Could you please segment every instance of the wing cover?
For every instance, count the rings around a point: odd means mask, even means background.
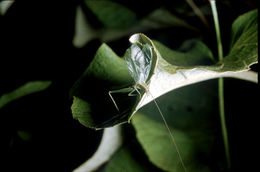
[[[127,64],[128,69],[131,75],[135,82],[135,83],[144,84],[147,82],[149,75],[151,71],[153,54],[152,48],[151,46],[147,44],[143,45],[136,44],[132,44],[132,45],[127,51],[125,55],[125,59]]]

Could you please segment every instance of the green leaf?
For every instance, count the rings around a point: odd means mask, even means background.
[[[236,60],[228,62],[225,58],[223,62],[214,63],[211,51],[202,42],[198,42],[191,46],[190,47],[190,51],[184,52],[177,52],[168,48],[165,46],[155,41],[152,41],[159,60],[157,68],[152,78],[149,86],[149,90],[153,96],[148,96],[144,99],[139,107],[141,107],[151,101],[155,96],[155,98],[160,96],[174,89],[187,85],[209,79],[226,76],[230,76],[237,77],[237,71],[243,71],[248,69],[251,64],[257,62],[257,58],[253,58],[249,56],[243,58],[252,62],[242,68],[240,67]],[[138,37],[137,33],[130,38],[130,42],[133,37]]]
[[[24,96],[41,91],[45,90],[46,89],[51,85],[51,81],[31,81],[33,82],[28,82],[22,86],[13,91],[9,93],[4,94],[1,96],[0,97],[0,108],[2,108],[9,103]]]
[[[218,63],[212,64],[213,62],[212,54],[208,48],[202,43],[198,43],[186,53],[180,53],[170,49],[159,43],[154,41],[156,47],[160,54],[162,58],[168,62],[168,64],[162,61],[162,65],[165,70],[172,73],[179,69],[189,69],[193,68],[204,69],[211,71],[220,72],[225,72],[230,71],[234,72],[239,71],[248,70],[250,66],[258,61],[258,25],[257,20],[258,14],[258,10],[254,10],[239,17],[234,22],[232,26],[232,32],[231,43],[232,47],[228,55],[224,57],[224,59]]]
[[[136,16],[134,12],[123,6],[119,4],[112,1],[106,0],[97,0],[99,1],[91,0],[85,0],[85,2],[87,6],[97,17],[104,25],[105,27],[113,29],[123,29],[131,26],[136,20]]]
[[[252,28],[257,27],[258,10],[257,9],[248,12],[240,16],[233,22],[232,26],[230,47],[232,48],[236,42],[242,35],[243,34]]]
[[[227,70],[231,71],[248,70],[250,65],[257,63],[258,59],[258,24],[257,20],[258,16],[258,10],[254,10],[242,15],[235,20],[232,26],[231,41],[231,49],[228,55],[224,58],[223,62],[221,62],[221,71],[227,71]]]
[[[179,51],[173,50],[170,49],[159,42],[157,41],[153,41],[156,48],[159,52],[162,58],[172,65],[175,66],[176,69],[180,68],[180,69],[192,67],[194,68],[195,67],[203,65],[209,65],[215,63],[213,55],[211,51],[203,42],[196,40],[188,40],[183,43],[180,48]]]
[[[125,61],[117,56],[106,44],[103,44],[98,50],[94,59],[79,80],[76,82],[71,91],[71,98],[73,95],[74,99],[71,109],[74,118],[79,120],[82,124],[88,127],[98,129],[113,126],[117,124],[124,123],[130,120],[140,102],[138,96],[128,96],[131,91],[126,91],[113,96],[121,111],[119,113],[108,94],[109,91],[127,87],[132,86],[133,81],[127,68]],[[146,43],[152,45],[152,41],[144,35],[140,34],[140,36],[130,38],[132,42]],[[153,70],[157,61],[155,60],[152,65]],[[95,116],[91,114],[100,114]],[[153,56],[156,56],[155,51]],[[147,77],[150,79],[150,75]],[[99,108],[100,105],[103,108]],[[98,91],[91,91],[96,90]]]
[[[215,123],[218,112],[217,105],[218,103],[216,81],[210,81],[184,87],[173,91],[161,97],[157,100],[160,107],[169,125],[174,137],[182,158],[188,171],[210,171],[208,165],[205,160],[208,160],[216,158],[212,154],[212,147],[213,147],[216,134]],[[150,160],[153,163],[160,168],[166,171],[184,171],[183,167],[181,166],[180,159],[177,153],[176,148],[170,139],[169,134],[154,103],[150,103],[142,109],[133,117],[132,122],[136,130],[138,139]]]
[[[135,135],[135,130],[132,125],[125,125],[123,126],[118,126],[122,128],[121,138],[123,139],[122,142],[123,143],[119,149],[114,153],[104,166],[105,167],[101,170],[107,172],[122,172],[120,171],[129,172],[134,172],[138,171],[142,172],[155,171],[160,172],[161,170],[155,166],[149,161],[147,156],[145,154]],[[117,138],[111,133],[106,132],[107,130],[111,130],[115,128],[114,127],[106,129],[105,128],[105,132],[103,136],[104,138],[106,133],[107,135],[111,141],[112,138],[113,139],[112,144],[111,144],[109,149],[112,150],[116,148],[112,146],[115,139]],[[107,155],[107,151],[102,153],[101,157],[106,157]],[[97,154],[98,152],[94,153]]]
[[[115,153],[112,158],[105,167],[104,172],[123,172],[121,171],[128,172],[148,172],[149,170],[143,166],[143,164],[135,159],[133,153],[128,147],[124,146],[123,147],[119,149],[119,151]]]
[[[136,32],[143,32],[149,30],[159,29],[173,27],[179,27],[186,28],[189,32],[190,30],[197,31],[197,29],[190,25],[183,19],[176,16],[163,8],[156,9],[146,16],[140,20],[134,19],[135,14],[131,11],[125,7],[121,5],[114,2],[101,0],[103,1],[86,1],[86,6],[92,10],[93,12],[106,27],[107,24],[107,27],[101,28],[96,28],[92,27],[90,22],[87,17],[83,12],[83,7],[78,7],[76,11],[75,34],[73,39],[73,43],[76,47],[80,48],[93,39],[98,39],[103,42],[107,42],[112,41]],[[128,20],[128,22],[121,22],[125,20]],[[117,14],[119,13],[123,13],[122,15]],[[123,18],[119,21],[118,18]],[[178,32],[173,34],[179,34]],[[112,19],[115,17],[117,19]],[[160,16],[164,16],[163,18]]]
[[[132,123],[135,127],[137,131],[137,137],[142,145],[151,162],[152,162],[160,168],[164,170],[171,171],[181,171],[182,169],[181,163],[176,150],[172,148],[173,145],[170,140],[167,131],[163,125],[152,120],[147,117],[141,113],[137,113],[133,118],[133,122]],[[174,129],[174,134],[178,145],[178,149],[182,150],[182,157],[190,156],[192,153],[190,145],[186,144],[192,141],[182,132]]]
[[[257,62],[257,47],[253,46],[247,46],[241,48],[242,52],[237,52],[237,55],[234,55],[233,51],[238,51],[237,44],[243,42],[242,36],[253,32],[257,34],[257,27],[253,27],[248,33],[246,30],[235,44],[230,53],[224,60],[216,63],[213,59],[212,54],[205,44],[199,41],[193,41],[185,42],[181,47],[179,52],[168,48],[159,42],[151,40],[143,34],[134,34],[129,39],[132,44],[137,43],[148,44],[154,48],[156,60],[158,58],[158,63],[152,72],[149,81],[149,92],[154,96],[144,94],[143,98],[136,102],[136,96],[128,96],[129,92],[120,93],[114,97],[117,104],[120,108],[120,112],[117,111],[112,101],[108,95],[108,91],[125,88],[133,85],[133,80],[128,71],[124,60],[116,55],[109,47],[104,44],[98,50],[94,59],[81,78],[77,81],[72,90],[71,95],[75,97],[72,107],[72,111],[74,118],[79,119],[85,126],[97,129],[108,127],[127,122],[137,110],[152,100],[177,88],[198,82],[214,78],[228,76],[246,79],[248,75],[243,75],[245,74],[236,72],[248,70],[250,65]],[[243,54],[250,50],[254,53]],[[82,101],[86,101],[79,105],[75,105]],[[256,78],[254,73],[252,78]],[[254,40],[257,38],[251,38]]]
[[[84,125],[91,128],[104,128],[104,126],[112,126],[119,123],[126,122],[128,118],[129,112],[133,104],[132,98],[125,94],[120,95],[122,101],[123,100],[124,106],[127,107],[126,112],[120,115],[118,113],[112,101],[109,96],[108,91],[123,87],[132,83],[132,79],[128,71],[124,60],[116,55],[106,44],[102,44],[102,46],[98,49],[96,54],[93,60],[79,80],[76,82],[71,90],[70,95],[74,97],[72,108],[71,106],[73,117],[77,119]],[[93,116],[93,114],[98,114],[100,115]],[[124,118],[124,114],[126,115]]]
[[[71,109],[72,109],[73,118],[78,119],[80,123],[86,126],[87,126],[91,127],[94,123],[94,122],[89,114],[91,114],[91,108],[89,104],[85,101],[84,100],[77,97],[74,97],[73,102]]]

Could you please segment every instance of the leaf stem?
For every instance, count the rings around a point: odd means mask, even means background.
[[[224,81],[222,77],[218,79],[218,87],[219,105],[219,109],[221,126],[223,139],[224,142],[225,152],[227,164],[228,169],[230,170],[231,165],[230,158],[229,147],[227,130],[225,118],[224,101]],[[213,15],[216,33],[217,42],[218,52],[218,57],[219,61],[223,60],[223,50],[221,40],[220,30],[219,25],[218,15],[216,5],[216,1],[214,0],[209,0],[210,2],[211,7]]]

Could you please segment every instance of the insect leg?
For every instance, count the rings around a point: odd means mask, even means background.
[[[137,90],[133,88],[132,91],[127,95],[130,96],[135,96],[137,95],[133,93]]]
[[[141,100],[141,94],[136,87],[134,88],[138,93]]]
[[[124,88],[117,90],[109,91],[108,93],[113,103],[118,111],[119,111],[119,107],[117,106],[116,102],[113,97],[112,94],[117,93],[124,93],[131,92],[129,94],[134,91],[131,91],[134,89],[131,87],[127,87],[129,88]]]
[[[115,106],[118,111],[119,111],[119,109],[111,93],[113,93],[113,91],[109,91],[108,93],[111,99]]]
[[[128,95],[129,96],[136,96],[137,94],[132,94],[136,91],[137,92],[140,98],[141,100],[141,94],[138,89],[137,86],[133,86],[132,90],[133,89]]]

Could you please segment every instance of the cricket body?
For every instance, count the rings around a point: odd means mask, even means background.
[[[139,107],[146,96],[146,95],[150,95],[152,97],[155,104],[162,118],[166,128],[177,152],[181,163],[185,172],[187,172],[186,167],[184,164],[183,160],[178,147],[173,136],[164,116],[161,111],[156,101],[153,96],[150,92],[149,90],[149,86],[150,80],[152,76],[153,75],[158,62],[157,56],[153,46],[146,43],[144,44],[141,43],[136,41],[135,43],[132,43],[131,47],[127,50],[125,55],[125,59],[128,69],[129,72],[134,81],[134,85],[128,88],[119,89],[119,90],[110,91],[109,94],[114,104],[118,111],[120,111],[118,107],[111,94],[112,93],[126,92],[128,91],[129,92],[128,96],[135,96],[137,95],[133,92],[137,92],[140,98],[140,101],[132,113],[132,116],[139,108]],[[143,94],[138,90],[142,90],[144,92]]]
[[[154,50],[153,47],[147,44],[144,45],[138,42],[138,43],[131,44],[133,45],[127,51],[125,55],[125,58],[128,69],[130,74],[134,80],[135,84],[131,87],[133,87],[133,91],[136,91],[139,95],[141,100],[139,104],[140,106],[142,101],[145,97],[145,95],[142,96],[140,92],[138,90],[144,89],[143,90],[146,95],[149,91],[148,85],[151,77],[153,74],[158,61],[157,60],[153,61]],[[139,109],[139,106],[137,106],[133,114]]]

